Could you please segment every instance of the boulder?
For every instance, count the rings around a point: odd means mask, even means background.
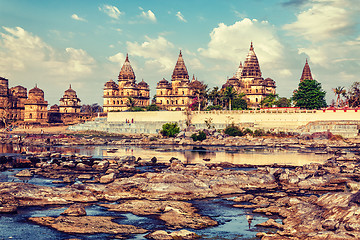
[[[107,183],[113,182],[114,181],[116,177],[115,173],[112,173],[105,175],[100,178],[100,183],[106,184]]]
[[[24,170],[23,170],[19,172],[14,176],[18,177],[33,177],[34,174],[30,171],[31,170],[26,169]]]
[[[85,206],[82,204],[77,203],[72,205],[62,213],[61,214],[61,215],[72,216],[86,216],[86,213]]]

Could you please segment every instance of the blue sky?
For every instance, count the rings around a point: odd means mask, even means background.
[[[144,80],[151,86],[151,95],[155,94],[156,83],[163,78],[170,80],[180,48],[190,75],[194,75],[210,87],[220,86],[235,73],[240,61],[244,61],[252,40],[264,78],[270,77],[277,82],[277,93],[281,96],[290,97],[297,86],[307,57],[314,77],[320,82],[327,93],[328,104],[335,97],[331,89],[340,86],[349,87],[354,81],[358,81],[360,51],[359,0],[258,0],[248,1],[236,0],[150,1],[91,1],[79,0],[75,1],[11,0],[0,0],[0,76],[8,78],[11,86],[22,85],[30,90],[36,84],[45,91],[45,97],[51,105],[57,104],[70,83],[84,104],[102,103],[103,84],[110,79],[116,80],[127,52],[138,81]]]

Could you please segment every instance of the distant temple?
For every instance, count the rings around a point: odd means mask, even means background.
[[[263,79],[258,60],[254,50],[253,44],[251,43],[250,49],[243,66],[241,63],[236,73],[233,77],[228,79],[226,83],[221,88],[224,89],[231,86],[238,94],[243,93],[245,94],[247,101],[249,106],[255,107],[259,106],[261,100],[270,94],[276,94],[276,88],[275,81],[270,78]]]
[[[190,83],[188,72],[183,59],[181,51],[172,74],[171,83],[164,79],[158,82],[156,90],[156,103],[161,109],[168,110],[183,110],[192,103],[195,97],[193,91],[191,87],[191,83],[198,80],[195,80],[194,76]]]
[[[60,100],[59,112],[62,113],[80,113],[81,106],[80,102],[82,101],[77,97],[76,91],[73,90],[70,85],[69,89],[65,91],[64,95],[63,96]]]
[[[303,69],[302,75],[300,79],[300,83],[301,82],[305,80],[313,80],[311,72],[307,59],[306,58],[306,62],[305,65]]]
[[[103,99],[104,97],[103,112],[120,111],[124,111],[129,109],[129,105],[130,101],[134,102],[133,106],[145,107],[149,105],[150,93],[149,85],[142,80],[141,82],[137,84],[135,78],[135,74],[129,60],[127,55],[118,77],[118,85],[112,80],[105,83]]]
[[[27,122],[35,122],[44,123],[48,121],[48,109],[47,111],[48,102],[44,100],[44,94],[43,90],[42,90],[36,86],[34,88],[29,91],[29,95],[27,100],[25,100],[24,105],[25,106],[24,113],[24,121]]]

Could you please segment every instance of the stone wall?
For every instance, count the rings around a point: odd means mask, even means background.
[[[190,116],[192,124],[197,128],[206,128],[205,121],[211,120],[211,124],[217,129],[223,129],[229,124],[233,123],[242,127],[259,128],[267,130],[308,133],[327,131],[331,131],[335,134],[339,134],[345,137],[352,137],[357,135],[360,124],[360,112],[354,109],[350,110],[325,110],[303,110],[291,109],[275,109],[236,111],[193,111]],[[107,120],[102,119],[102,124],[86,123],[109,132],[138,133],[157,133],[161,128],[162,124],[169,122],[177,122],[181,128],[186,127],[185,123],[187,118],[185,112],[175,111],[156,111],[152,112],[109,112]],[[86,129],[83,125],[81,128]]]

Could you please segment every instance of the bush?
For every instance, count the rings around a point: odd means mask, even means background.
[[[191,138],[195,141],[202,141],[206,139],[206,134],[202,131],[201,130],[198,134],[198,135],[194,133],[194,134],[191,135]]]
[[[213,106],[209,106],[205,109],[208,111],[215,110],[221,110],[224,108],[220,105],[211,105]]]
[[[132,107],[127,110],[133,112],[145,111],[145,109],[141,107],[135,106],[136,107]]]
[[[178,125],[176,124],[178,123],[167,123],[162,126],[162,130],[160,132],[163,136],[172,137],[176,136],[180,131],[180,129]]]
[[[247,128],[243,131],[244,135],[250,134],[248,135],[253,135],[253,131],[251,129]]]
[[[262,129],[256,129],[253,134],[255,136],[264,136],[265,135],[265,131]]]
[[[231,125],[229,125],[225,128],[224,133],[230,136],[243,136],[245,135],[243,131],[238,127],[233,124]]]
[[[148,111],[159,111],[160,109],[156,104],[152,104],[148,106],[147,105],[145,109]]]

